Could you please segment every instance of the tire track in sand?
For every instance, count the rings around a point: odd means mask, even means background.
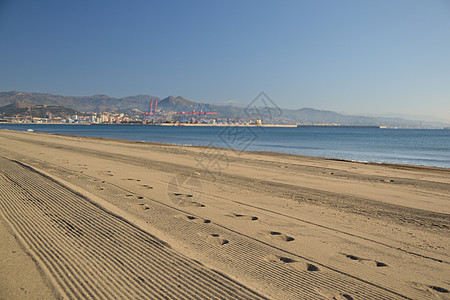
[[[170,249],[165,243],[99,208],[80,196],[43,176],[8,160],[0,158],[2,176],[0,180],[0,211],[25,246],[51,277],[63,295],[70,299],[127,298],[169,298],[198,299],[260,299],[264,297],[234,281],[187,258]]]
[[[206,255],[219,252],[226,256],[237,255],[240,259],[239,274],[249,273],[254,278],[258,278],[271,286],[269,290],[276,290],[286,296],[282,298],[319,298],[323,297],[321,290],[329,290],[342,294],[374,299],[408,298],[373,284],[338,274],[330,269],[326,268],[316,272],[291,267],[287,264],[267,261],[266,256],[273,251],[264,251],[250,240],[245,239],[222,232],[227,239],[231,238],[230,243],[219,245],[215,243],[204,243],[200,251]],[[95,205],[82,198],[73,200],[73,193],[64,186],[45,177],[20,163],[8,162],[16,166],[14,170],[5,173],[13,179],[16,185],[21,183],[21,189],[32,199],[28,194],[34,197],[44,215],[52,217],[53,226],[62,227],[69,234],[73,235],[76,240],[72,247],[79,245],[79,236],[84,236],[86,233],[75,220],[92,225],[92,215],[87,208],[80,209],[79,201],[83,200],[98,209]],[[159,294],[133,294],[142,280],[150,280],[160,275],[146,272],[143,277],[141,273],[134,280],[128,281],[126,287],[134,297],[157,298]],[[103,236],[114,240],[116,235],[121,234],[138,238],[141,234],[148,235],[139,230],[131,231],[124,230],[120,227],[114,228],[107,227],[102,233]],[[46,211],[48,204],[38,199],[46,199],[46,195],[65,192],[65,196],[61,199],[51,199],[65,206],[57,211],[50,212]],[[98,260],[104,257],[115,257],[122,252],[122,248],[113,246],[109,248],[107,243],[96,253],[89,257]],[[167,280],[157,280],[154,284],[171,298],[192,298],[174,292],[173,289],[166,290]],[[119,259],[117,265],[107,264],[113,266],[114,272],[119,272],[115,269],[136,268],[140,267]],[[70,218],[66,218],[62,213],[68,201],[72,201],[77,209],[71,212]],[[112,215],[105,213],[95,215],[101,224],[105,224]],[[176,227],[186,235],[190,235],[190,231],[185,226]],[[190,275],[194,282],[204,281],[201,276]],[[212,286],[214,290],[221,294],[223,288],[219,285]],[[206,291],[202,291],[203,298],[217,298],[210,294],[205,295]],[[95,281],[100,283],[103,289],[107,279]],[[39,180],[28,180],[31,175],[41,178]],[[96,235],[90,239],[99,238],[99,243],[104,243],[103,239]],[[299,264],[307,265],[308,261],[300,259]],[[198,234],[194,233],[190,239],[194,240]],[[43,184],[43,179],[53,184]],[[21,176],[17,169],[21,169],[21,173],[27,173]],[[89,242],[87,249],[92,252]],[[210,283],[205,280],[205,284],[211,287]],[[104,263],[100,262],[96,265],[104,266]],[[25,204],[20,210],[27,209]],[[113,286],[117,288],[117,284],[114,282]],[[202,298],[196,294],[195,298]],[[158,215],[163,212],[154,212]],[[217,233],[217,228],[212,234]],[[119,279],[120,285],[124,285]],[[138,248],[136,252],[142,251]],[[158,241],[163,246],[163,242]],[[117,281],[116,277],[112,278]],[[71,194],[70,198],[67,194]]]

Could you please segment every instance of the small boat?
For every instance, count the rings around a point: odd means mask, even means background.
[[[34,132],[34,130],[30,128],[26,130],[28,131],[26,132]]]

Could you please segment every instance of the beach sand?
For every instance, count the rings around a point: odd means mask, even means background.
[[[234,151],[215,148],[157,144],[105,139],[0,130],[0,299],[106,298],[243,299],[450,299],[450,170],[431,167],[363,163],[272,153]]]

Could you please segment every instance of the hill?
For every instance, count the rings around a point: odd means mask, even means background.
[[[59,117],[67,119],[74,115],[78,115],[83,114],[73,109],[60,106],[44,105],[37,105],[27,104],[23,102],[15,102],[8,105],[0,107],[0,118],[16,117],[23,118],[46,118]]]
[[[124,112],[126,113],[134,109],[145,111],[151,98],[156,98],[148,95],[140,95],[122,98],[116,98],[105,95],[81,96],[64,96],[40,93],[29,93],[13,91],[11,92],[0,92],[0,106],[4,106],[15,102],[19,102],[30,105],[41,105],[62,106],[84,112],[100,112],[104,111],[113,112]]]
[[[172,96],[169,96],[165,98],[158,102],[158,109],[160,109],[167,112],[176,111],[176,112],[183,111],[187,111],[195,109],[199,104],[195,102],[186,99],[180,96],[176,97]]]

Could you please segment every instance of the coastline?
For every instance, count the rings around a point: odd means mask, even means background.
[[[37,209],[41,204],[11,197],[18,186],[32,194],[42,190],[55,190],[78,195],[73,203],[87,206],[94,203],[112,223],[110,230],[114,230],[116,219],[123,220],[166,244],[179,255],[201,263],[204,267],[224,274],[235,283],[219,282],[224,289],[238,282],[256,298],[260,295],[270,298],[335,297],[345,295],[367,298],[426,298],[445,295],[450,286],[443,279],[448,272],[450,263],[449,252],[450,205],[447,197],[450,190],[450,172],[446,168],[356,162],[271,152],[234,151],[216,147],[190,146],[32,132],[0,130],[0,193],[8,205],[0,204],[0,218],[7,218],[13,225],[24,217],[14,216],[8,207],[20,204],[26,211],[38,206],[26,216],[31,220],[52,220]],[[59,204],[51,197],[41,193],[40,201],[47,204],[49,215],[64,215],[65,223],[48,227],[69,241],[82,238],[88,249],[97,249],[92,242],[98,235],[88,235],[90,224],[69,214],[71,205],[60,211],[55,211]],[[41,277],[58,278],[58,274],[50,270]],[[59,251],[78,254],[57,243]],[[79,237],[68,224],[86,233]],[[15,233],[27,237],[30,233],[25,230]],[[168,266],[159,265],[168,272],[176,272]],[[132,251],[123,262],[134,259]],[[175,286],[174,290],[182,293],[183,289]],[[23,246],[24,253],[32,244]],[[20,185],[13,185],[11,178]]]
[[[280,153],[366,163],[402,165],[428,166],[449,169],[450,162],[445,154],[445,145],[437,141],[445,141],[448,137],[444,130],[422,132],[418,129],[411,132],[407,129],[392,130],[369,128],[365,129],[336,127],[330,128],[318,127],[306,127],[316,129],[274,128],[229,127],[222,127],[200,126],[189,131],[189,126],[184,129],[173,126],[151,126],[142,125],[137,126],[120,125],[116,127],[109,127],[117,125],[101,125],[97,128],[89,126],[60,126],[50,127],[36,125],[36,127],[23,125],[0,127],[0,129],[36,132],[85,136],[95,136],[101,138],[113,138],[134,141],[167,143],[185,146],[212,146],[233,149],[237,151],[255,151]],[[396,143],[399,139],[403,141],[403,145]],[[341,137],[339,144],[335,141]]]

